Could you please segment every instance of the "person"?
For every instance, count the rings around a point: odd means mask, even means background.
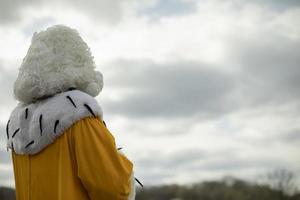
[[[135,200],[135,190],[133,170],[133,164],[116,146],[114,137],[106,127],[103,117],[102,109],[94,97],[99,94],[103,86],[103,77],[101,73],[95,70],[95,64],[89,48],[76,30],[63,25],[55,25],[33,35],[31,44],[19,70],[18,76],[14,84],[14,96],[19,102],[11,114],[6,127],[7,139],[7,148],[11,150],[13,164],[16,193],[17,200],[83,200],[87,199],[108,200]]]

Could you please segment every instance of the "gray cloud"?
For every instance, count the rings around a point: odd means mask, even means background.
[[[229,174],[242,172],[244,170],[254,170],[252,175],[258,175],[262,172],[264,173],[271,170],[282,167],[282,162],[280,158],[276,159],[272,158],[273,157],[260,156],[249,158],[246,155],[242,157],[238,155],[239,151],[232,149],[225,149],[222,151],[210,152],[200,149],[184,149],[180,151],[175,151],[171,153],[153,152],[147,156],[137,160],[136,165],[140,174],[140,179],[149,184],[170,180],[175,176],[182,175],[193,180],[195,177],[199,177],[203,174],[208,173],[213,173],[224,172]],[[154,177],[154,180],[151,178]]]
[[[30,23],[25,26],[21,29],[23,33],[27,38],[31,38],[32,37],[34,32],[45,29],[49,26],[54,24],[54,19],[51,17],[42,17],[37,19],[36,19]]]
[[[230,157],[224,156],[221,160],[221,158],[205,162],[196,168],[209,171],[234,171],[239,170],[250,169],[252,168],[257,170],[263,168],[267,170],[272,169],[277,167],[278,168],[282,166],[282,163],[280,159],[272,159],[267,157],[263,158],[258,158],[252,159],[242,158]]]
[[[168,169],[171,168],[184,168],[192,163],[200,160],[207,159],[210,155],[209,153],[204,150],[195,148],[191,149],[185,149],[181,151],[168,153],[164,153],[159,151],[152,151],[145,157],[141,158],[137,161],[137,165],[138,165],[143,168],[151,168],[155,169],[157,167]],[[153,160],[154,158],[155,156],[155,161]]]
[[[211,66],[200,63],[182,61],[177,63],[159,64],[144,60],[136,61],[121,60],[106,67],[110,70],[108,75],[105,80],[105,86],[108,91],[112,86],[121,89],[129,89],[134,91],[119,101],[115,101],[110,99],[106,99],[103,104],[109,113],[122,114],[133,117],[176,117],[197,116],[206,118],[224,115],[244,107],[248,108],[260,105],[269,105],[278,106],[284,104],[289,104],[297,101],[300,97],[300,67],[299,69],[300,58],[298,51],[300,48],[300,41],[281,36],[269,34],[270,35],[259,35],[260,39],[255,37],[245,38],[241,37],[237,38],[231,38],[232,55],[235,61],[228,65],[236,66],[237,73],[225,73],[224,71]],[[224,65],[222,69],[227,69]]]
[[[113,23],[113,24],[118,22],[121,20],[123,12],[122,3],[131,3],[127,1],[109,0],[92,0],[87,3],[87,1],[83,0],[64,0],[66,4],[66,6],[74,6],[78,11],[82,11],[85,12],[85,13],[93,18],[98,21]]]
[[[157,0],[154,5],[152,5],[144,7],[137,11],[138,15],[149,16],[154,19],[157,19],[164,16],[175,16],[192,13],[197,11],[196,6],[196,1],[191,1],[173,0]]]
[[[211,171],[224,170],[228,170],[232,171],[240,169],[260,167],[271,168],[277,166],[281,166],[281,160],[267,157],[260,156],[251,159],[238,155],[239,151],[233,148],[229,149],[220,150],[215,152],[204,150],[200,148],[195,148],[193,149],[184,149],[180,151],[174,151],[170,153],[165,154],[160,152],[154,152],[147,156],[138,160],[137,163],[140,167],[146,168],[150,168],[154,169],[158,167],[163,168],[166,170],[170,169],[183,170],[194,170],[199,169]]]
[[[294,147],[296,148],[300,143],[300,128],[294,127],[295,126],[290,127],[288,126],[284,128],[286,129],[285,130],[281,130],[273,131],[273,133],[269,133],[262,136],[260,138],[250,139],[247,140],[248,144],[257,145],[264,145],[267,143],[270,145],[278,145],[283,146],[288,144],[289,147]],[[294,125],[297,126],[297,124]],[[243,139],[240,140],[243,141]]]
[[[138,16],[142,15],[151,17],[153,19],[157,19],[163,16],[175,16],[193,13],[197,11],[196,1],[192,0],[191,1],[177,0],[157,0],[154,4],[150,4],[143,1],[129,0],[124,1],[112,0],[90,0],[87,4],[85,0],[55,0],[51,1],[43,0],[9,0],[9,1],[0,1],[0,24],[5,24],[18,21],[22,18],[21,14],[24,9],[27,8],[39,9],[43,7],[50,7],[53,5],[58,5],[67,9],[74,9],[87,15],[93,20],[115,24],[122,20],[124,9],[128,9],[130,8],[123,5],[135,4],[137,1],[140,5],[137,10],[133,10],[128,12],[135,12]],[[273,10],[282,11],[300,6],[299,1],[295,0],[277,1],[267,0],[263,1],[255,0],[250,3],[266,7]],[[239,1],[235,1],[236,6],[243,5],[249,1],[241,0]]]
[[[162,65],[144,61],[138,62],[123,60],[113,64],[107,68],[115,71],[106,78],[106,88],[109,92],[110,87],[116,87],[122,89],[133,89],[134,93],[126,96],[120,101],[109,99],[103,102],[105,109],[110,113],[122,114],[133,117],[183,117],[197,115],[200,117],[209,117],[226,113],[236,107],[236,102],[233,102],[230,95],[234,86],[233,78],[228,74],[212,69],[208,66],[199,63],[185,62],[181,62],[174,64],[162,64]]]
[[[10,22],[19,20],[21,16],[20,15],[20,11],[25,7],[29,5],[38,4],[40,4],[40,1],[36,0],[30,0],[26,1],[20,0],[12,0],[8,1],[0,1],[0,23],[10,23]]]
[[[263,1],[259,0],[250,1],[253,3],[259,4],[259,5],[268,7],[269,8],[273,10],[282,11],[296,7],[300,7],[300,2],[297,0],[287,0],[283,1],[271,0],[265,0]],[[245,3],[248,0],[244,0]]]
[[[3,68],[4,64],[0,59],[0,72],[1,70],[0,77],[0,88],[1,98],[0,100],[1,106],[9,107],[14,108],[12,107],[16,105],[16,102],[13,97],[13,84],[17,76],[17,72],[18,73],[15,67],[12,67],[10,66],[6,68],[7,67]]]
[[[65,7],[67,9],[74,9],[78,11],[78,12],[82,12],[91,17],[92,20],[98,20],[96,21],[106,22],[114,24],[120,21],[123,13],[123,7],[124,1],[112,0],[92,0],[87,3],[86,1],[82,0],[55,0],[51,1],[43,0],[25,0],[27,1],[19,0],[12,0],[8,1],[0,1],[0,24],[7,23],[15,22],[20,20],[21,18],[22,11],[26,8],[40,9],[43,7],[50,7],[53,5],[59,4],[61,8]],[[130,4],[130,1],[126,2]]]
[[[9,170],[4,170],[6,171],[0,171],[0,181],[1,179],[0,184],[0,186],[2,186],[1,182],[2,183],[10,182],[13,178],[13,171],[11,170],[7,171]]]
[[[300,67],[299,69],[300,57],[298,51],[300,47],[300,40],[293,40],[283,37],[266,33],[266,35],[261,35],[261,38],[245,38],[235,39],[233,42],[232,55],[234,55],[240,68],[240,72],[239,83],[240,87],[239,92],[243,98],[241,99],[251,105],[266,104],[280,105],[281,104],[290,103],[300,98]]]
[[[11,154],[10,156],[11,152],[9,151],[8,153],[5,149],[4,151],[4,148],[1,148],[0,151],[1,164],[11,164]]]
[[[296,144],[294,145],[300,144],[300,129],[293,129],[288,131],[286,131],[288,132],[280,135],[282,136],[278,137],[279,142],[280,141],[285,142],[291,144]]]

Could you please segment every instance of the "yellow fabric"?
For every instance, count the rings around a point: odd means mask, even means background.
[[[133,163],[123,155],[117,151],[114,138],[99,118],[87,117],[77,122],[51,144],[37,154],[33,155],[18,155],[12,152],[17,200],[83,200],[87,199],[108,200],[127,200],[131,187],[131,175],[133,168]]]

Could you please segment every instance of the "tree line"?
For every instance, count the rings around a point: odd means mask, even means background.
[[[137,189],[136,200],[300,200],[300,193],[297,187],[294,174],[286,170],[279,169],[267,174],[255,183],[231,177],[226,177],[221,180],[215,181],[207,181],[186,185],[180,185],[176,184],[155,186],[147,186]],[[15,200],[15,189],[4,187],[0,187],[0,200]]]

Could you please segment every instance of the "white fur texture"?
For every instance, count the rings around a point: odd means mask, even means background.
[[[101,120],[103,116],[102,110],[94,98],[87,94],[78,90],[73,90],[57,94],[53,97],[42,100],[35,103],[27,104],[20,103],[12,112],[7,126],[7,148],[13,149],[18,154],[36,154],[50,144],[68,128],[77,121],[85,117],[93,115],[84,104],[88,105],[92,110],[95,116],[99,116]],[[56,131],[54,134],[54,129],[56,120],[60,120],[56,127]],[[67,97],[68,96],[71,98],[75,105],[75,107]],[[42,115],[41,123],[43,127],[40,127],[40,116]],[[32,140],[34,143],[26,147]],[[27,119],[26,116],[26,108],[27,112]],[[11,136],[15,133],[14,137]]]
[[[77,31],[66,26],[62,25],[56,25],[38,33],[34,33],[30,47],[21,65],[17,79],[14,84],[14,95],[17,100],[24,103],[30,103],[35,101],[40,98],[51,96],[57,93],[67,91],[70,87],[74,87],[94,97],[98,95],[102,89],[103,85],[103,78],[101,73],[95,70],[95,64],[88,45],[84,42]]]

